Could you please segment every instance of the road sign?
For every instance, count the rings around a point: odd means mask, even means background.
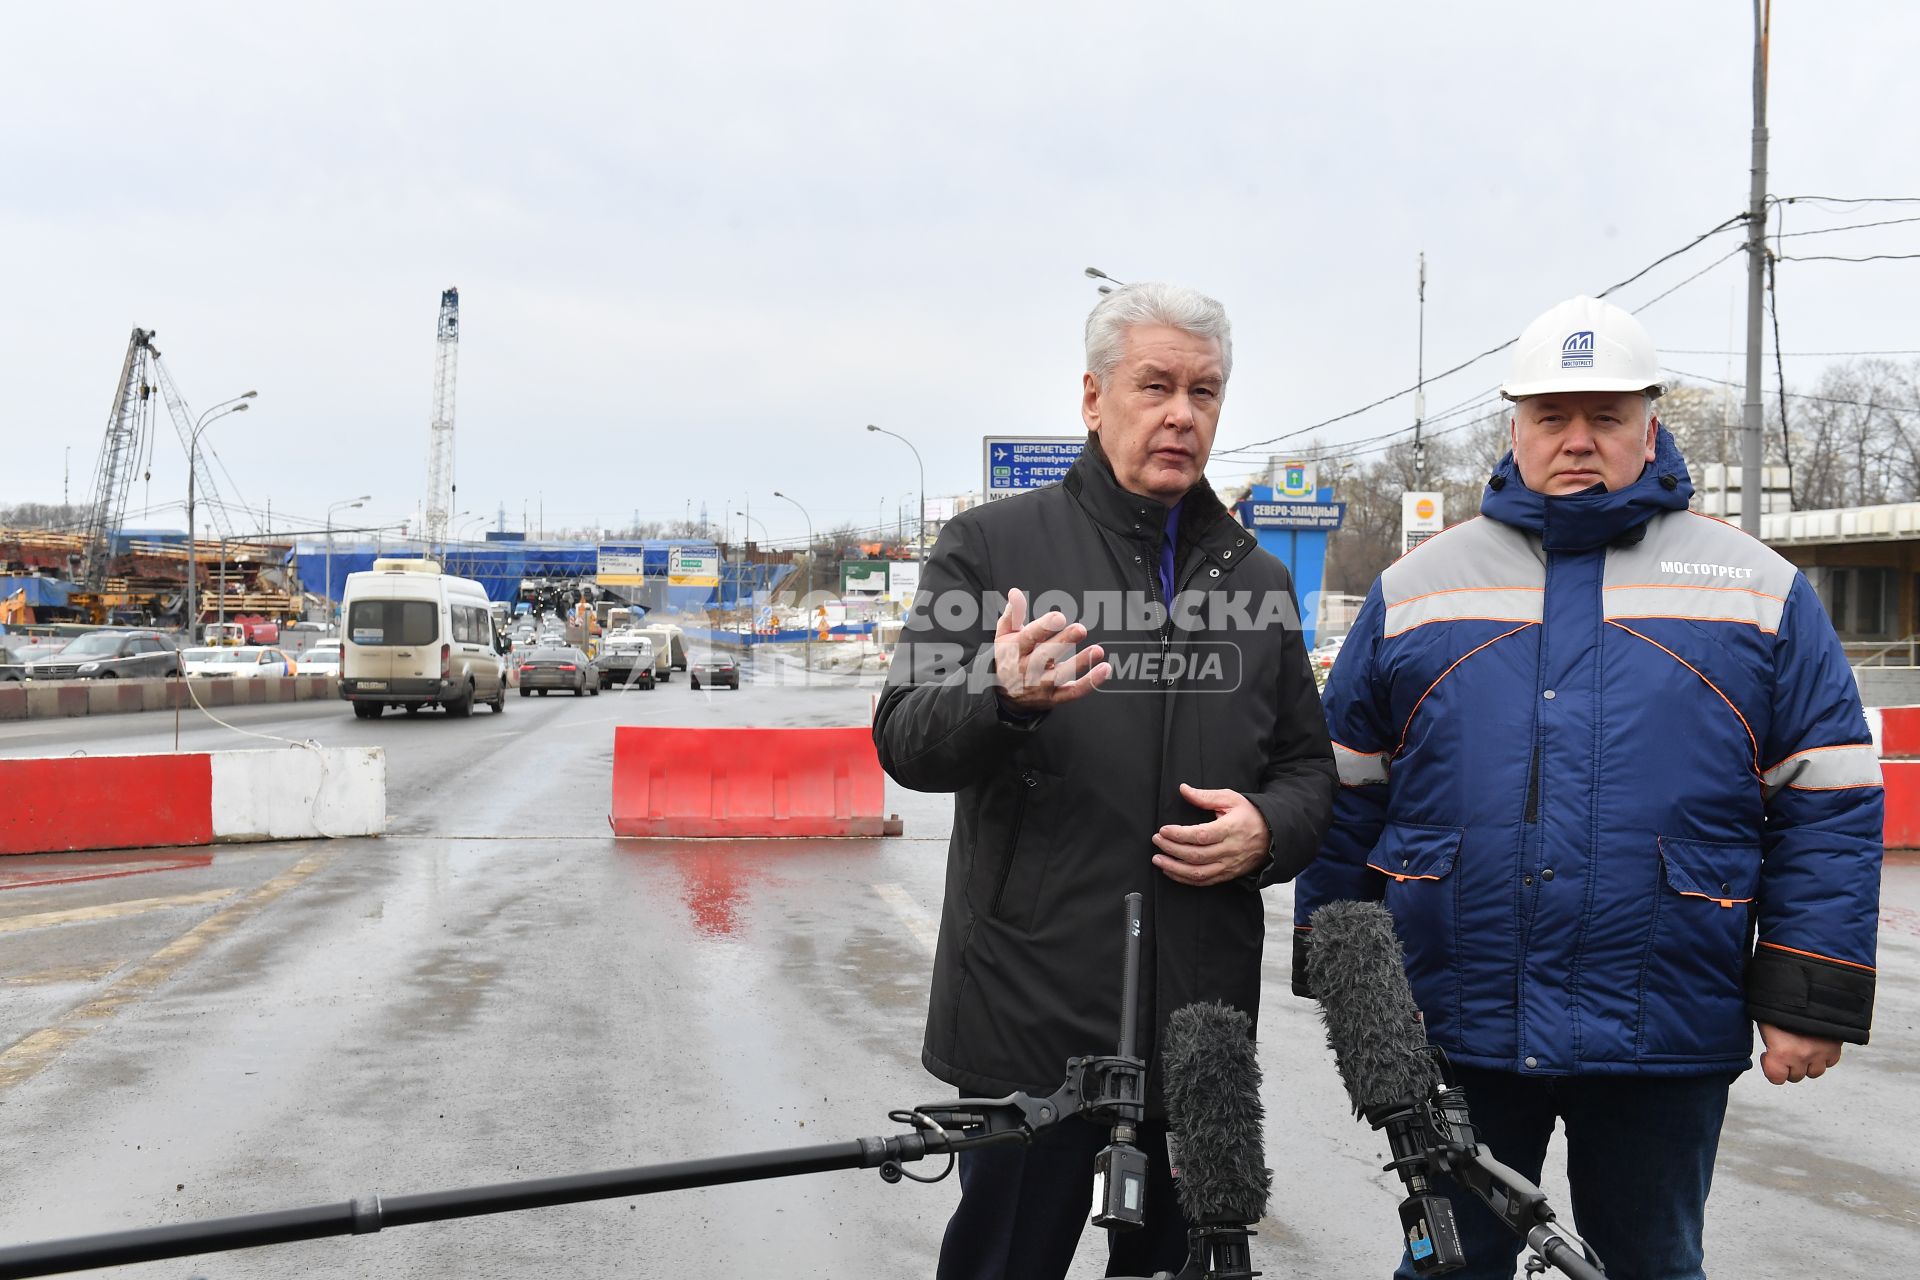
[[[984,476],[983,492],[987,500],[999,499],[1062,481],[1087,443],[1086,434],[1071,436],[983,436]]]
[[[669,549],[668,585],[674,587],[717,587],[719,583],[719,554],[717,549],[674,546]]]
[[[645,579],[644,566],[644,546],[638,542],[601,544],[598,549],[595,580],[601,585],[642,585]]]
[[[1236,504],[1236,510],[1242,525],[1250,529],[1334,530],[1341,527],[1346,504],[1303,501],[1282,501],[1266,502],[1249,500]]]
[[[1436,491],[1409,491],[1402,494],[1402,555],[1444,529],[1443,495]]]

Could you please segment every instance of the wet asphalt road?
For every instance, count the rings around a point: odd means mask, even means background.
[[[0,1240],[20,1241],[299,1205],[821,1143],[895,1131],[886,1111],[948,1094],[917,1062],[948,823],[946,800],[888,789],[907,835],[891,840],[701,844],[612,840],[605,826],[613,724],[863,724],[871,690],[843,677],[806,685],[785,665],[759,670],[741,692],[690,693],[683,675],[652,693],[519,699],[459,723],[434,713],[359,723],[341,703],[238,709],[225,716],[240,730],[388,748],[390,833],[383,839],[3,860],[0,874]],[[929,1276],[956,1185],[887,1187],[869,1170],[573,1206],[99,1272],[130,1277]],[[1721,1277],[1904,1276],[1920,1236],[1920,994],[1920,866],[1889,866],[1875,1040],[1819,1083],[1773,1089],[1751,1071],[1736,1086],[1709,1219],[1709,1273]],[[1254,1255],[1269,1276],[1386,1277],[1395,1255],[1397,1182],[1379,1171],[1385,1145],[1348,1114],[1310,1006],[1287,992],[1288,892],[1274,889],[1261,1038],[1275,1196]],[[173,717],[153,714],[0,727],[0,756],[172,749]],[[185,749],[273,746],[190,718],[180,734]],[[1090,1230],[1073,1274],[1100,1275],[1103,1244]],[[1547,1188],[1565,1213],[1564,1183],[1551,1171]]]

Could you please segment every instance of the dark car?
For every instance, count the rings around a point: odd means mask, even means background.
[[[30,661],[26,666],[26,678],[30,680],[63,679],[100,679],[172,676],[180,673],[180,656],[173,642],[163,634],[151,631],[96,631],[81,635],[56,655]]]
[[[579,649],[569,646],[542,646],[529,650],[519,668],[519,692],[523,698],[537,691],[543,696],[551,690],[570,690],[577,696],[589,694],[596,696],[600,689],[598,677],[589,658]]]
[[[692,689],[699,690],[706,684],[738,690],[740,686],[740,671],[736,660],[729,656],[711,653],[690,662],[689,675]]]

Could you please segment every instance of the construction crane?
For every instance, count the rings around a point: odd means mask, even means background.
[[[430,425],[427,488],[424,506],[426,543],[430,551],[438,552],[445,546],[453,499],[454,421],[459,324],[459,299],[457,287],[443,290],[438,320],[433,412]]]
[[[112,553],[111,538],[122,525],[133,476],[145,445],[149,420],[149,403],[155,387],[146,378],[154,333],[135,327],[132,332],[116,389],[105,438],[96,468],[92,501],[87,511],[79,584],[83,592],[98,593],[104,585]]]
[[[195,478],[199,502],[207,505],[213,526],[222,539],[232,539],[233,533],[228,507],[215,484],[212,471],[213,449],[208,443],[196,450],[192,445],[193,417],[190,409],[179,392],[158,350],[151,347],[150,340],[155,335],[149,330],[149,349],[162,398],[176,427],[183,449],[197,474]]]

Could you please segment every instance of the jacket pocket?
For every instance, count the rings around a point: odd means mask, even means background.
[[[984,832],[983,865],[991,879],[982,884],[988,916],[1023,932],[1032,929],[1053,843],[1053,825],[1048,808],[1060,778],[1027,765],[1005,774],[996,786],[997,799],[995,819]]]
[[[1662,836],[1656,839],[1660,882],[1651,904],[1651,917],[1640,983],[1638,1049],[1643,1057],[1681,1060],[1744,1057],[1751,1051],[1751,1035],[1744,992],[1751,906],[1758,892],[1762,855],[1758,844],[1724,843]]]
[[[1464,829],[1388,822],[1367,863],[1388,877],[1383,901],[1394,918],[1403,946],[1408,976],[1416,1001],[1426,1017],[1430,1034],[1444,1034],[1450,1024],[1457,1024],[1460,1002],[1458,885],[1454,874],[1463,843]]]

